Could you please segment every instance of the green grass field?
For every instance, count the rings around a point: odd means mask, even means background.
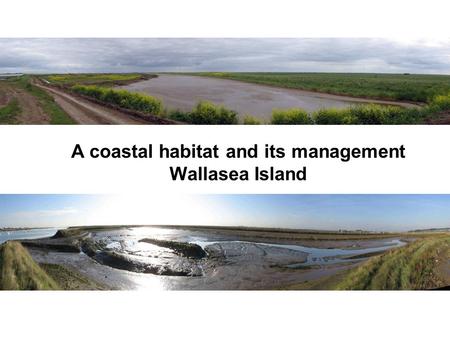
[[[15,124],[17,115],[21,112],[20,107],[17,101],[18,100],[12,100],[9,104],[1,108],[0,109],[0,124]]]
[[[422,102],[428,102],[438,95],[448,95],[450,92],[450,76],[446,75],[426,75],[404,74],[368,74],[346,73],[242,73],[220,72],[204,72],[200,73],[190,73],[193,75],[198,75],[243,81],[253,83],[269,85],[286,88],[301,89],[326,93],[371,98],[375,98],[391,100]]]
[[[69,87],[75,85],[95,85],[105,87],[110,87],[118,85],[122,85],[136,81],[148,79],[154,77],[154,75],[147,74],[131,73],[125,73],[121,74],[59,74],[42,76],[40,77],[48,81],[52,84],[60,85]]]

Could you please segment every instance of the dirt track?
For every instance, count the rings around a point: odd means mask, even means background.
[[[36,86],[47,91],[54,98],[56,103],[75,121],[79,124],[91,125],[94,124],[149,124],[149,122],[137,117],[131,116],[116,110],[99,105],[87,100],[76,97],[57,89],[48,87],[37,83],[35,83]]]
[[[37,98],[32,95],[26,91],[20,88],[14,86],[3,84],[2,86],[0,83],[0,107],[8,104],[11,100],[16,99],[20,107],[21,112],[17,117],[17,122],[20,124],[27,124],[31,125],[40,124],[49,124],[50,118],[43,110]]]

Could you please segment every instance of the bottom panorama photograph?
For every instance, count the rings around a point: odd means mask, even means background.
[[[110,195],[0,195],[0,290],[450,290],[450,195],[182,195],[178,196]]]

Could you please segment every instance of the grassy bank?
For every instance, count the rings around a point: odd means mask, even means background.
[[[341,271],[325,277],[283,287],[282,289],[293,290],[418,290],[439,288],[447,285],[438,265],[443,261],[450,259],[450,235],[434,234],[428,234],[403,247],[390,250],[382,254],[372,257],[357,267]]]
[[[423,289],[437,288],[443,286],[435,270],[437,262],[445,255],[449,260],[450,240],[450,236],[435,236],[430,238],[419,240],[410,244],[405,247],[389,251],[380,256],[374,257],[355,269],[350,271],[336,286],[336,289],[347,290],[400,290]]]
[[[0,290],[54,290],[59,289],[59,285],[34,261],[26,249],[19,242],[8,242],[0,246]]]
[[[77,272],[73,270],[63,266],[55,264],[37,264],[29,253],[20,242],[11,241],[0,245],[0,290],[102,290],[108,287],[91,280]]]
[[[148,95],[138,93],[134,93],[124,90],[119,90],[101,87],[92,85],[88,86],[80,85],[76,85],[71,88],[72,91],[79,94],[91,97],[99,101],[117,106],[121,108],[129,109],[157,116],[161,115],[162,111],[162,104],[160,100]]]
[[[436,96],[427,104],[421,107],[413,108],[406,108],[389,105],[363,104],[354,105],[347,108],[338,109],[334,108],[324,109],[319,110],[310,114],[304,110],[297,108],[286,110],[274,110],[272,114],[271,124],[306,124],[329,125],[338,125],[342,124],[355,125],[378,125],[419,124],[424,122],[428,119],[432,119],[439,115],[450,111],[450,94]]]
[[[1,108],[0,109],[0,124],[15,124],[17,115],[20,114],[21,110],[17,100],[12,100],[9,104]]]
[[[95,85],[105,87],[110,87],[119,85],[123,85],[138,81],[149,79],[157,75],[147,74],[132,73],[124,74],[114,74],[107,73],[103,74],[59,74],[43,76],[41,77],[52,84],[60,85],[69,87],[75,85]]]
[[[241,73],[219,72],[205,72],[201,73],[193,73],[193,75],[199,75],[236,80],[259,84],[271,85],[285,88],[300,89],[319,92],[360,97],[405,101],[422,102],[428,102],[437,95],[447,95],[450,91],[450,76],[444,75],[387,74],[367,74],[345,73]]]

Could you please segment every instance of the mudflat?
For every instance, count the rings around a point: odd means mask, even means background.
[[[112,228],[102,227],[71,228],[59,232],[51,238],[36,240],[21,241],[27,247],[33,259],[40,264],[53,264],[75,271],[89,279],[110,289],[153,289],[212,290],[274,289],[330,276],[358,265],[373,254],[378,254],[390,249],[405,245],[399,236],[391,234],[389,238],[380,238],[376,235],[355,234],[341,235],[342,239],[330,238],[325,234],[315,232],[311,234],[320,240],[309,239],[309,234],[300,232],[235,229],[225,229],[217,227],[144,227],[125,226]],[[339,237],[338,233],[332,236]]]

